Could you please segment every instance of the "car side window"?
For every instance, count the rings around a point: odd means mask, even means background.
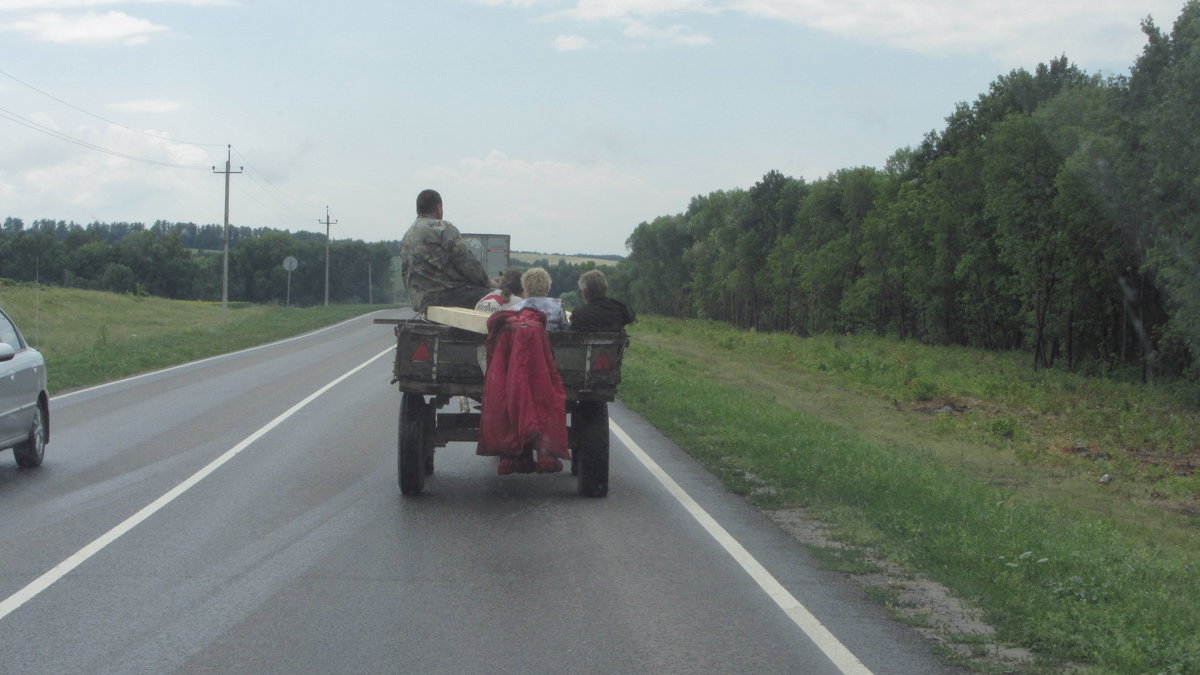
[[[12,346],[14,350],[20,350],[22,347],[21,341],[14,326],[7,316],[0,315],[0,342],[5,342]]]

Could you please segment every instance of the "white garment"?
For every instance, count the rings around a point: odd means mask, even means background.
[[[547,317],[547,330],[565,330],[569,325],[569,319],[563,307],[560,299],[545,297],[531,297],[523,300],[510,308],[517,313],[524,309],[534,309],[544,312]]]
[[[505,302],[500,291],[495,291],[490,293],[480,300],[475,307],[476,311],[486,312],[490,314],[502,310],[511,308],[523,299],[518,296],[511,296],[509,300]]]

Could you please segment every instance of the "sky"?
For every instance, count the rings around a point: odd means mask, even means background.
[[[770,171],[814,181],[846,167],[882,166],[893,153],[941,129],[957,103],[974,101],[998,76],[1064,56],[1089,74],[1126,75],[1146,42],[1140,24],[1147,17],[1169,32],[1185,0],[356,0],[0,0],[0,217],[76,222],[224,222],[226,159],[231,164],[228,219],[232,225],[324,232],[336,239],[398,240],[414,219],[416,193],[430,187],[443,195],[446,218],[464,232],[509,234],[514,251],[625,255],[625,241],[640,222],[684,212],[694,196],[751,187]]]

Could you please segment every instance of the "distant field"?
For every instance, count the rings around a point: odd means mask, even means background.
[[[509,256],[511,261],[529,265],[539,260],[547,260],[552,266],[562,260],[571,265],[579,265],[591,262],[599,266],[615,266],[618,262],[605,258],[552,254],[521,252],[512,251]]]

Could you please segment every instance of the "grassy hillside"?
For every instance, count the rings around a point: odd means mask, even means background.
[[[1057,671],[1069,664],[1084,664],[1100,672],[1200,672],[1200,510],[1200,419],[1188,387],[1133,385],[1051,371],[1033,372],[1024,356],[955,348],[938,348],[873,337],[799,337],[740,331],[722,324],[645,318],[634,327],[621,398],[708,466],[732,488],[768,511],[800,510],[830,524],[840,541],[939,581],[982,609],[1004,642],[1033,650],[1040,660],[1028,668]],[[945,642],[968,642],[976,637],[949,635]],[[890,602],[886,586],[877,599]]]
[[[159,298],[50,287],[0,280],[0,305],[15,321],[28,341],[45,355],[52,394],[75,388],[238,349],[311,330],[382,306],[346,306],[296,308],[230,303],[227,319],[222,316],[221,302],[176,301]]]

